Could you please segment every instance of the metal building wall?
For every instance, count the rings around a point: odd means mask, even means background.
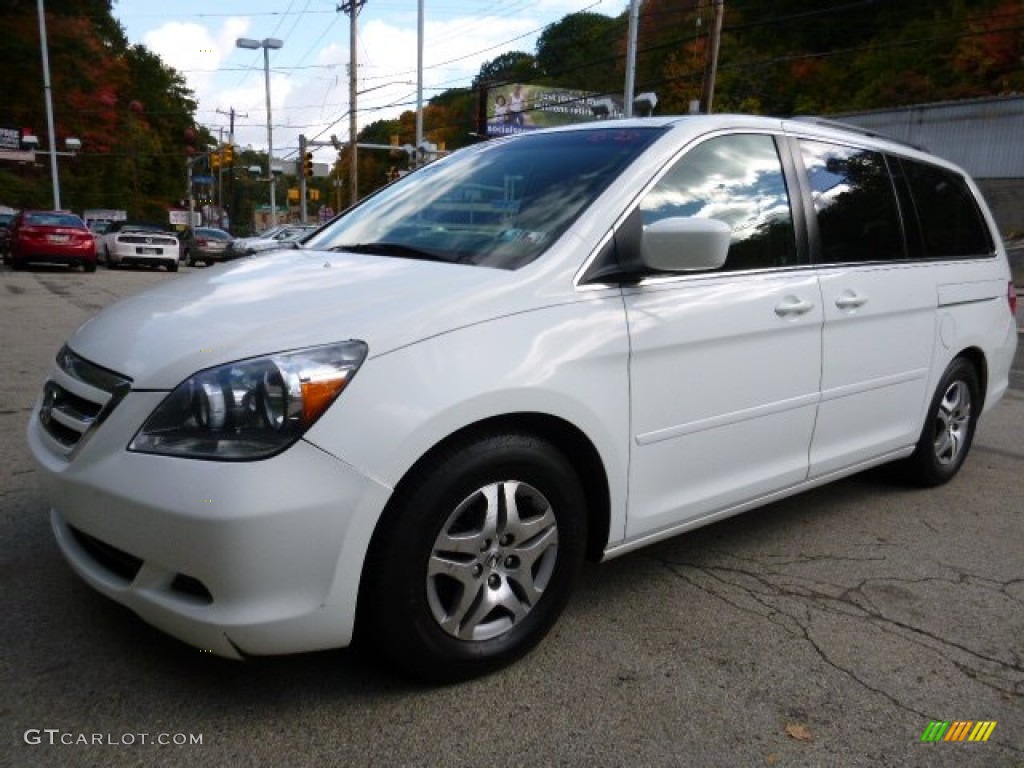
[[[905,107],[896,109],[835,115],[837,119],[857,125],[900,140],[923,146],[932,153],[955,162],[977,179],[1024,179],[1024,97],[1013,96]]]

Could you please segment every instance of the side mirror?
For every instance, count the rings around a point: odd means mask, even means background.
[[[643,227],[641,246],[641,260],[648,269],[661,272],[685,272],[718,269],[726,262],[731,236],[731,227],[723,221],[709,218],[669,217]]]

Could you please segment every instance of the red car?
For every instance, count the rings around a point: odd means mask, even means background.
[[[8,257],[14,269],[21,269],[32,261],[80,266],[88,273],[96,270],[95,238],[81,218],[73,214],[55,211],[29,211],[22,211],[15,217],[10,233]]]

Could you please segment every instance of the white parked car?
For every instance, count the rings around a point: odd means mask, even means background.
[[[93,587],[179,639],[230,658],[347,646],[355,635],[402,669],[429,680],[459,680],[507,664],[537,644],[560,615],[584,557],[608,558],[876,465],[899,461],[909,480],[928,486],[950,481],[968,455],[978,418],[1003,396],[1016,343],[1015,297],[1003,245],[974,183],[957,167],[903,144],[806,122],[722,115],[607,121],[510,137],[461,150],[382,189],[293,250],[188,276],[112,306],[82,326],[60,351],[30,420],[27,436],[49,499],[55,539],[71,566]]]
[[[110,224],[101,236],[102,244],[98,257],[110,268],[126,265],[147,266],[157,267],[164,266],[168,272],[177,272],[181,250],[179,241],[174,234],[155,224],[140,223],[128,221],[115,221]]]

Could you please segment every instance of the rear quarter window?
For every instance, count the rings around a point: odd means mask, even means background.
[[[990,255],[994,250],[994,244],[977,202],[965,179],[951,170],[905,158],[889,158],[895,175],[901,173],[911,200],[905,205],[910,233],[908,240],[912,258],[958,258]]]

